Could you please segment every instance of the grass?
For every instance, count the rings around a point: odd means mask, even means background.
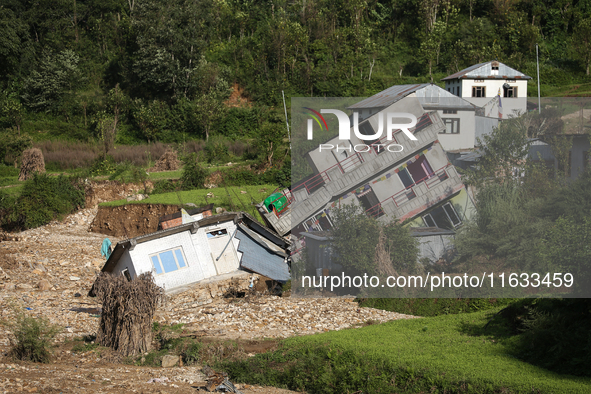
[[[147,200],[136,202],[128,202],[126,199],[98,204],[102,206],[118,206],[133,203],[167,204],[174,205],[193,203],[198,206],[202,206],[213,203],[215,207],[223,207],[230,211],[245,211],[262,221],[254,205],[259,203],[271,194],[277,187],[276,185],[255,185],[253,186],[246,186],[208,189],[200,189],[151,195]],[[208,198],[207,193],[213,193],[214,197]],[[246,191],[246,194],[242,194],[241,191]]]
[[[182,174],[182,169],[178,169],[180,170],[171,171],[153,172],[147,172],[149,173],[148,180],[153,181],[155,181],[165,179],[180,179],[180,178]]]
[[[258,355],[249,360],[225,363],[224,367],[233,381],[276,386],[318,393],[341,393],[358,391],[380,393],[398,392],[495,393],[586,393],[591,391],[591,379],[557,374],[521,361],[514,356],[514,337],[505,334],[505,328],[496,326],[483,328],[496,310],[465,314],[396,321],[383,324],[322,334],[292,338],[283,341],[281,350]]]
[[[0,188],[0,191],[8,195],[13,196],[19,196],[22,190],[24,182],[19,182],[20,184],[10,187],[4,187]]]
[[[129,357],[125,362],[139,366],[146,366],[159,367],[162,363],[162,358],[166,355],[170,355],[181,356],[184,365],[192,365],[198,363],[210,365],[219,362],[224,359],[236,360],[246,358],[246,354],[243,349],[236,341],[229,340],[206,343],[194,338],[181,336],[185,333],[184,324],[166,325],[155,322],[153,328],[155,343],[157,344],[155,348],[146,354],[135,357]]]
[[[581,83],[577,84],[558,86],[542,86],[541,90],[544,97],[587,97],[591,96],[591,83]]]

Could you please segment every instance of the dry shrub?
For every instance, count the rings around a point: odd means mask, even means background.
[[[169,149],[162,155],[153,168],[149,169],[150,172],[171,171],[178,170],[180,166],[180,162],[177,156],[177,152],[171,149]]]
[[[41,150],[37,148],[32,148],[24,151],[22,157],[22,163],[19,176],[19,181],[24,181],[32,178],[35,173],[45,173],[45,164],[43,155]]]
[[[149,165],[152,159],[161,157],[167,150],[171,149],[171,146],[159,142],[154,143],[137,145],[131,145],[119,146],[109,152],[109,153],[117,163],[122,163],[127,162],[137,166],[144,167]]]
[[[204,150],[205,146],[205,141],[199,140],[190,140],[192,141],[187,141],[184,145],[184,150],[185,154],[196,153],[198,153]]]
[[[9,270],[13,269],[18,267],[19,265],[13,254],[4,249],[0,249],[0,269]],[[8,238],[9,236],[4,233],[4,232],[0,230],[0,243],[3,238]]]
[[[98,299],[102,306],[102,310],[97,337],[98,344],[115,349],[124,356],[129,356],[150,351],[152,341],[152,321],[157,307],[164,297],[163,289],[155,284],[151,273],[145,273],[140,275],[132,281],[128,281],[123,275],[112,275],[108,273],[101,273],[94,284],[94,289]]]
[[[11,348],[7,354],[17,360],[49,363],[52,355],[52,350],[54,346],[54,337],[62,330],[59,326],[51,324],[48,319],[40,317],[37,318],[17,312],[15,322],[11,323],[5,323],[15,338],[11,340]]]
[[[101,150],[96,144],[82,143],[79,142],[75,143],[60,141],[44,141],[35,145],[42,151],[46,165],[54,165],[58,168],[63,169],[72,169],[90,166],[96,160],[99,155]]]
[[[217,187],[217,186],[222,184],[223,182],[223,173],[220,171],[215,171],[209,175],[206,180],[205,184],[208,185],[216,185],[213,187]]]

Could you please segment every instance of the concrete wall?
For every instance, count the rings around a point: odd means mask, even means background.
[[[152,271],[157,285],[162,287],[167,290],[198,281],[205,278],[204,269],[207,264],[207,260],[201,259],[196,252],[195,248],[191,239],[191,232],[188,230],[183,232],[167,236],[142,243],[136,245],[134,249],[130,252],[130,256],[133,261],[137,275]],[[182,247],[187,266],[172,272],[160,274],[155,274],[149,255],[178,247]]]
[[[589,152],[591,149],[589,140],[587,135],[577,135],[573,137],[573,143],[571,151],[571,179],[575,179],[583,173],[587,165],[585,162],[585,152]]]
[[[454,235],[435,235],[433,236],[416,237],[419,243],[419,253],[418,260],[427,259],[433,263],[442,258],[444,259],[450,255],[454,248],[453,244],[454,240]]]
[[[207,233],[219,229],[225,229],[231,237],[236,229],[236,226],[233,221],[228,221],[206,227],[200,228],[196,233],[191,235],[192,243],[194,246],[197,255],[200,261],[207,262],[203,264],[204,272],[204,277],[207,278],[218,275],[213,261],[211,248],[207,237]],[[237,251],[238,247],[240,241],[235,237],[232,240],[239,262],[243,253]],[[235,268],[238,269],[238,264]]]
[[[442,144],[434,144],[431,150],[428,151],[425,155],[433,171],[436,171],[441,168],[447,165],[448,163],[447,157],[443,149]]]
[[[499,120],[495,117],[475,116],[475,126],[476,124],[475,131],[476,129],[474,144],[475,146],[478,138],[483,139],[484,135],[490,135],[495,128],[498,127]]]
[[[457,134],[440,133],[438,138],[445,150],[451,150],[470,149],[474,147],[476,125],[475,120],[475,111],[457,111],[457,114],[445,114],[440,110],[438,112],[443,120],[448,119],[459,119],[459,133]]]
[[[320,152],[318,148],[316,148],[307,154],[307,159],[311,167],[314,171],[317,174],[324,171],[338,163],[334,155],[328,150]],[[335,146],[341,144],[340,147],[344,142],[348,145],[347,141],[339,141],[338,136],[326,142],[326,144],[330,144]]]

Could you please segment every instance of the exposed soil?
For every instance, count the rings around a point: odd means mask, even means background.
[[[112,394],[119,393],[205,393],[206,379],[200,365],[167,368],[153,367],[141,367],[122,363],[117,354],[109,349],[100,347],[86,352],[74,352],[74,342],[62,343],[56,350],[51,364],[19,362],[10,359],[6,356],[0,358],[0,393],[48,393],[52,394],[65,393],[79,393],[83,392]],[[251,341],[238,344],[241,352],[248,353],[248,357],[276,348],[276,341]],[[288,394],[296,392],[282,389],[244,384],[235,384],[243,394]]]
[[[227,101],[225,102],[226,106],[231,108],[234,107],[251,107],[252,103],[246,96],[243,89],[236,83],[235,83],[232,88],[233,89],[231,94]]]
[[[152,188],[152,184],[149,180],[144,184],[132,184],[134,183],[123,184],[117,181],[112,181],[106,180],[104,181],[89,181],[86,185],[86,198],[85,203],[87,208],[96,207],[100,202],[114,201],[124,199],[128,196],[136,194],[141,190],[148,188]]]
[[[116,237],[120,237],[131,238],[151,233],[157,231],[159,220],[162,216],[178,212],[179,208],[175,205],[153,204],[127,204],[127,205],[112,207],[99,207],[98,212],[90,227],[89,231]]]

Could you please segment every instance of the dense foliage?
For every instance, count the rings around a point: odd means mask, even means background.
[[[342,1],[261,1],[123,0],[101,1],[91,0],[57,1],[0,0],[0,70],[0,129],[9,129],[13,134],[28,133],[36,139],[59,137],[103,142],[107,152],[113,143],[168,141],[182,142],[190,138],[208,139],[216,135],[252,140],[258,144],[258,154],[272,165],[284,148],[287,136],[280,109],[282,89],[288,96],[368,96],[397,83],[435,80],[476,63],[496,58],[534,77],[535,73],[535,44],[540,46],[541,78],[545,85],[566,84],[588,80],[591,48],[591,3],[582,0],[567,4],[520,0],[508,2],[485,0],[470,1],[412,0]]]
[[[25,182],[22,190],[18,198],[0,191],[0,224],[4,227],[10,229],[25,229],[34,228],[48,223],[52,220],[64,218],[64,216],[84,207],[85,201],[84,185],[77,179],[63,176],[53,177],[43,174],[35,174],[33,178]]]

